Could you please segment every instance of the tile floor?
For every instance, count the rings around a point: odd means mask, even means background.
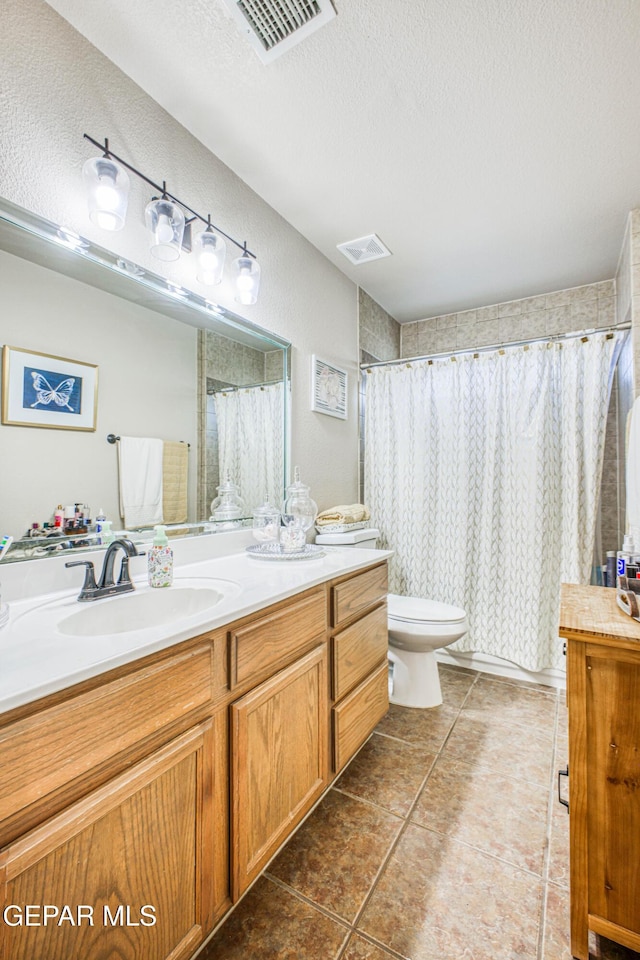
[[[350,960],[569,960],[568,814],[557,800],[557,771],[567,761],[567,725],[563,694],[546,687],[514,682],[441,665],[444,705],[424,712],[394,706],[334,786],[228,918],[197,960]],[[601,960],[638,960],[640,955],[604,940],[591,939],[592,957]]]

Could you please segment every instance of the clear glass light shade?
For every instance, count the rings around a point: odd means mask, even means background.
[[[235,301],[244,305],[251,305],[257,302],[260,283],[260,266],[255,259],[248,256],[242,256],[233,261],[235,277]]]
[[[197,266],[196,273],[198,281],[207,285],[215,285],[221,282],[226,252],[226,244],[223,238],[211,230],[206,229],[195,236],[194,245]]]
[[[185,226],[185,219],[183,211],[178,205],[167,199],[160,199],[149,202],[145,209],[145,222],[153,237],[150,251],[157,259],[167,262],[177,260],[180,255]]]
[[[87,198],[90,220],[102,229],[114,231],[122,229],[125,223],[129,189],[129,178],[126,170],[114,161],[106,157],[98,157],[87,160],[83,167],[83,178],[87,192]]]

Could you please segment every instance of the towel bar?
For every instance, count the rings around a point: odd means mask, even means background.
[[[108,443],[113,444],[120,440],[120,436],[110,433],[106,438]],[[190,448],[190,443],[187,443],[188,448]],[[186,441],[178,441],[183,443]]]

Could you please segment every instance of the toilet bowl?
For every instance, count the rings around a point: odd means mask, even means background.
[[[409,707],[424,708],[437,706],[443,703],[435,651],[453,643],[467,633],[468,625],[465,611],[461,608],[433,600],[388,594],[388,656],[390,663],[390,701],[395,704]],[[375,549],[378,531],[374,529],[364,529],[345,533],[318,534],[315,543]]]
[[[467,633],[468,625],[465,611],[461,608],[437,601],[389,594],[387,598],[388,604],[388,629],[389,647],[388,656],[392,666],[391,702],[402,706],[422,708],[437,706],[443,703],[435,651],[453,643]]]

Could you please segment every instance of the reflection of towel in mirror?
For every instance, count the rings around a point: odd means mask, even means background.
[[[188,443],[173,441],[164,441],[163,462],[163,509],[164,523],[181,523],[187,521],[188,456]]]
[[[340,505],[333,507],[318,514],[316,521],[316,526],[323,526],[340,523],[341,524],[363,522],[370,519],[370,512],[368,506],[357,503],[349,505]]]
[[[628,417],[627,424],[626,479],[626,532],[633,536],[636,552],[640,547],[640,398],[636,398]]]
[[[163,519],[162,509],[163,441],[159,439],[131,437],[121,437],[118,446],[119,466],[120,504],[121,515],[126,527],[139,527],[162,523]]]

